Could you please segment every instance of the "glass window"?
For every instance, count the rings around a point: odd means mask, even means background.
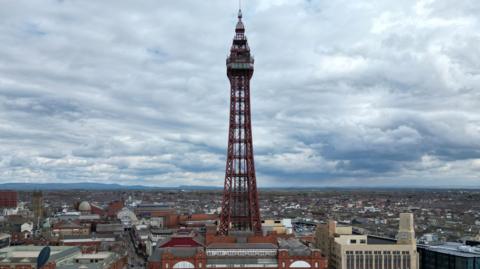
[[[384,255],[384,269],[392,269],[392,256],[390,255]]]
[[[411,260],[410,255],[406,254],[408,255],[403,255],[403,264],[402,268],[405,269],[411,269]]]
[[[378,253],[381,251],[377,251],[379,252],[375,255],[375,269],[382,269],[382,255]]]
[[[397,255],[394,255],[393,260],[393,264],[394,262],[393,268],[401,268],[401,256],[399,254],[395,254]]]
[[[359,269],[364,269],[364,256],[362,255],[357,255],[356,258],[356,268]]]
[[[354,256],[352,254],[348,254],[347,257],[347,269],[355,269],[354,266]]]
[[[368,253],[365,257],[365,265],[366,269],[370,269],[373,268],[373,255],[369,254]]]

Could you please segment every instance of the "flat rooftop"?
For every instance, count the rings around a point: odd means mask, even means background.
[[[82,254],[77,256],[76,259],[106,259],[108,258],[113,254],[109,252],[97,252],[99,253],[87,254]]]
[[[273,244],[269,243],[213,243],[209,245],[208,244],[207,249],[277,249],[278,247]]]
[[[4,233],[0,233],[0,240],[6,239],[12,237],[8,234]]]
[[[440,245],[418,245],[419,248],[426,249],[430,251],[447,254],[450,255],[463,257],[468,258],[480,258],[480,248],[468,246],[460,243],[452,242],[448,242]]]
[[[43,248],[43,246],[13,246],[0,249],[0,263],[35,263],[38,256],[40,252]],[[77,247],[59,246],[51,246],[51,255],[49,261],[57,261],[63,260],[73,255],[77,255],[81,253],[81,249]]]

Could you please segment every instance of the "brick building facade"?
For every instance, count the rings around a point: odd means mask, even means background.
[[[16,191],[8,190],[0,190],[0,208],[17,208],[18,194]]]

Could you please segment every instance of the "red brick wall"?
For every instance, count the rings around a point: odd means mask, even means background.
[[[77,246],[81,248],[83,254],[84,253],[95,253],[99,250],[101,243],[100,241],[93,241],[89,242],[71,242],[63,243],[64,246]]]
[[[173,268],[174,265],[179,262],[188,262],[192,263],[195,267],[196,268],[206,268],[206,256],[204,252],[203,251],[198,253],[195,256],[191,257],[184,258],[174,257],[171,253],[167,253],[169,252],[163,254],[161,260],[161,266],[163,267],[152,268],[148,268],[150,269],[167,268],[167,264],[168,264],[168,268]]]
[[[147,265],[147,269],[160,269],[161,267],[161,263],[159,262],[155,262],[149,261]],[[2,269],[1,267],[0,269]]]
[[[291,265],[292,264],[296,261],[304,261],[310,264],[312,269],[326,269],[328,265],[327,260],[324,256],[322,256],[320,252],[316,250],[312,252],[313,253],[309,256],[290,256],[286,250],[280,250],[279,253],[278,257],[278,261],[279,269],[289,269]],[[318,265],[318,267],[315,267],[316,262]]]
[[[277,239],[277,235],[275,234],[270,234],[272,235],[262,236],[251,236],[247,238],[248,243],[270,243],[276,245],[277,245],[278,240]]]
[[[0,269],[33,269],[37,266],[30,264],[19,264],[14,266],[6,265],[0,265]],[[56,268],[56,264],[52,262],[48,262],[42,269],[54,269]]]
[[[33,266],[31,265],[17,265],[16,264],[15,269],[33,269]]]
[[[128,258],[125,256],[119,259],[111,265],[108,269],[122,269],[126,266],[128,262]]]
[[[121,201],[115,201],[109,204],[107,208],[107,217],[112,218],[116,218],[117,214],[124,206],[124,202],[120,200]]]
[[[99,216],[103,216],[105,215],[105,211],[101,208],[94,205],[91,205],[91,213],[94,214],[98,214]]]
[[[227,236],[219,236],[215,234],[207,234],[206,237],[206,245],[208,245],[214,243],[234,243],[236,242],[236,238],[235,237]]]
[[[17,206],[18,194],[16,191],[0,190],[0,208],[16,208]]]

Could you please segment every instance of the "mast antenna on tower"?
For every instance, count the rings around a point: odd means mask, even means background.
[[[242,0],[239,0],[239,4],[238,17],[240,20],[242,17],[241,2],[241,1]]]

